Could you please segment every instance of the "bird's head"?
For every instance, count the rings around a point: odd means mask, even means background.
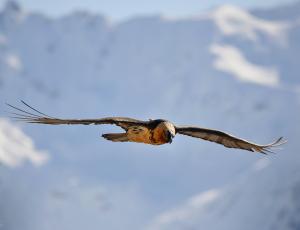
[[[165,137],[167,141],[167,142],[171,144],[173,139],[174,138],[176,133],[175,132],[175,128],[173,124],[169,122],[165,121],[167,122],[163,122],[164,130]]]

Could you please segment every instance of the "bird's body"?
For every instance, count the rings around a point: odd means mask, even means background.
[[[144,143],[149,144],[153,143],[153,132],[149,131],[151,130],[145,127],[133,126],[131,127],[130,127],[126,133],[126,135],[128,139],[128,141],[133,142]]]
[[[126,133],[117,134],[104,134],[103,137],[109,140],[114,141],[126,141],[142,143],[156,145],[161,145],[163,144],[172,142],[172,139],[175,135],[175,127],[171,122],[164,120],[159,119],[157,120],[150,120],[147,126],[139,126],[135,125],[128,127]]]
[[[13,118],[30,123],[57,125],[65,124],[72,125],[78,124],[87,125],[93,124],[96,125],[109,124],[113,124],[122,128],[126,132],[120,133],[111,133],[102,135],[105,139],[116,142],[134,142],[155,145],[163,145],[161,144],[171,143],[176,134],[181,134],[206,140],[221,144],[229,148],[235,148],[242,149],[254,152],[254,151],[266,154],[266,153],[271,152],[270,149],[281,145],[285,143],[281,138],[270,144],[264,145],[259,145],[223,132],[222,131],[191,126],[181,127],[175,125],[169,121],[162,119],[160,119],[145,121],[124,117],[111,117],[95,119],[62,119],[49,116],[35,109],[22,101],[22,103],[32,111],[27,111],[11,105],[6,104],[15,110]]]

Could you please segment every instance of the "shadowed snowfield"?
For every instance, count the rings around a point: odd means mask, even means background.
[[[300,135],[300,2],[276,8],[248,11],[231,5],[227,5],[186,18],[175,19],[162,16],[139,17],[116,24],[111,22],[105,17],[85,12],[76,12],[56,19],[50,18],[37,12],[28,12],[16,3],[9,1],[0,12],[0,120],[0,230],[7,230],[127,229],[164,230],[220,229],[245,230],[296,230],[300,228],[300,150],[298,146]],[[19,123],[8,119],[4,102],[19,105],[20,98],[47,114],[64,118],[94,118],[112,116],[125,116],[141,119],[165,118],[179,125],[195,125],[222,130],[263,145],[282,135],[289,141],[278,154],[266,156],[255,153],[225,148],[220,145],[178,135],[171,145],[153,146],[130,143],[112,143],[101,138],[102,133],[120,130],[111,126],[44,126]]]

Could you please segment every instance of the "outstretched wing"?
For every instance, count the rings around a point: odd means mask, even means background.
[[[17,120],[22,121],[29,123],[43,124],[56,125],[66,124],[71,125],[79,124],[84,125],[90,125],[113,124],[121,127],[126,130],[131,126],[135,125],[140,126],[147,126],[148,122],[125,117],[110,117],[95,119],[62,119],[50,116],[47,115],[39,111],[21,100],[22,104],[27,108],[23,109],[9,104],[7,104],[10,108],[14,110],[14,112],[9,112],[13,115],[12,118]]]
[[[206,140],[224,145],[225,147],[242,149],[254,152],[254,151],[259,152],[265,154],[269,153],[273,153],[271,148],[277,147],[287,142],[288,141],[284,141],[282,137],[281,137],[273,143],[265,145],[260,145],[253,143],[250,142],[246,140],[238,138],[229,134],[216,130],[202,128],[196,127],[176,127],[176,133],[187,135],[193,137],[200,138]]]

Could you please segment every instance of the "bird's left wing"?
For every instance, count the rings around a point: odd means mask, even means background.
[[[142,126],[147,126],[148,121],[143,121],[125,117],[110,117],[94,119],[62,119],[50,116],[47,115],[37,110],[23,101],[21,101],[26,107],[26,109],[22,109],[18,107],[8,104],[7,105],[15,111],[9,113],[13,115],[12,118],[18,120],[23,121],[29,123],[43,124],[58,125],[64,124],[73,125],[80,124],[84,125],[88,125],[95,124],[93,125],[109,124],[113,124],[121,127],[126,130],[131,126],[135,125]]]
[[[256,144],[240,138],[234,136],[221,131],[210,129],[195,127],[176,127],[176,133],[177,133],[203,139],[209,141],[224,145],[225,147],[232,148],[242,149],[254,152],[259,152],[264,154],[271,153],[272,153],[272,148],[277,147],[285,143],[287,142],[281,137],[277,140],[271,144],[263,145]]]

